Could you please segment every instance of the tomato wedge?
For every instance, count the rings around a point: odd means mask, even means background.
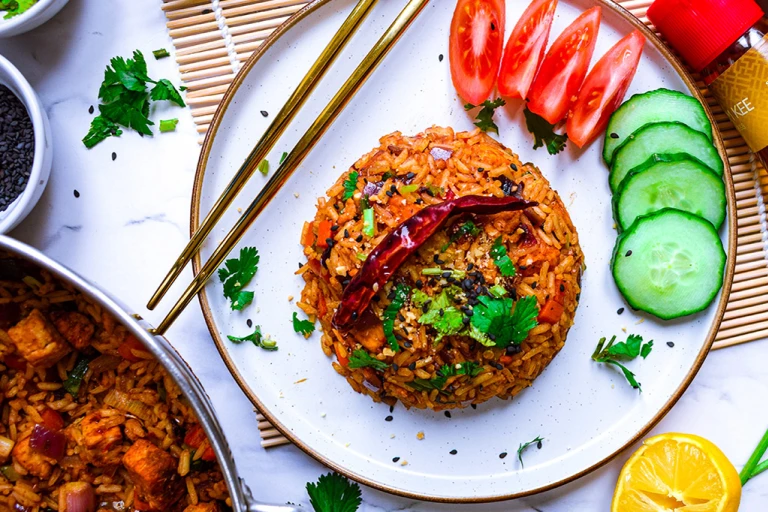
[[[452,19],[449,43],[449,56],[452,79],[455,87],[462,99],[470,103],[477,105],[486,100],[492,91],[498,72],[502,53],[505,23],[505,0],[459,0]]]
[[[506,45],[501,63],[497,86],[499,94],[508,97],[525,99],[543,57],[549,36],[552,22],[557,4],[557,0],[534,0],[524,12],[514,29]]]
[[[562,33],[553,44],[543,61],[530,90],[528,109],[555,125],[565,117],[572,103],[576,98],[586,75],[595,45],[600,23],[601,7],[597,6],[584,12],[569,26]]]
[[[623,38],[606,53],[595,65],[585,80],[575,104],[569,113],[566,130],[570,140],[580,147],[584,146],[605,129],[612,113],[619,107],[634,76],[645,44],[645,38],[639,30],[635,30]]]

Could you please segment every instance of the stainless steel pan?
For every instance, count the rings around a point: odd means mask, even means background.
[[[49,271],[61,280],[70,284],[97,302],[137,337],[164,367],[180,388],[195,411],[217,456],[220,467],[231,495],[233,510],[237,512],[299,512],[294,507],[262,504],[255,501],[244,481],[239,476],[230,450],[209,399],[197,378],[185,362],[168,342],[165,338],[149,334],[150,325],[135,315],[128,314],[129,309],[120,304],[97,287],[62,265],[52,260],[35,249],[6,236],[0,236],[0,248],[25,259]]]

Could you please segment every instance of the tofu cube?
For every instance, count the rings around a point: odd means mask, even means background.
[[[34,309],[30,314],[8,330],[8,335],[18,351],[32,366],[46,368],[54,365],[71,351],[71,346],[66,342],[48,319],[38,309]]]
[[[123,457],[122,462],[135,486],[139,497],[154,510],[162,510],[168,508],[179,500],[184,492],[184,488],[181,478],[177,473],[178,462],[173,456],[146,440],[138,439],[128,450]]]

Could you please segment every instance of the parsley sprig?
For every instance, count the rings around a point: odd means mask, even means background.
[[[533,148],[545,147],[550,155],[555,155],[564,149],[568,139],[566,134],[558,134],[554,132],[554,126],[540,116],[532,112],[526,107],[524,113],[527,129],[534,135],[535,141]]]
[[[344,193],[341,200],[346,201],[351,198],[352,198],[357,189],[357,181],[359,176],[359,172],[353,170],[343,182]]]
[[[387,363],[379,360],[372,356],[364,349],[355,349],[349,357],[349,362],[348,367],[352,369],[367,367],[370,367],[378,371],[384,371],[391,366]]]
[[[518,459],[522,467],[524,468],[524,464],[522,456],[524,451],[530,446],[535,444],[539,450],[542,446],[543,438],[537,436],[536,438],[528,442],[520,444],[517,450]]]
[[[262,334],[260,325],[256,325],[253,333],[243,337],[237,337],[229,335],[227,337],[230,341],[236,344],[240,344],[244,342],[249,341],[258,347],[268,351],[278,351],[277,342],[269,338],[264,338]]]
[[[592,356],[592,360],[596,362],[612,365],[620,369],[626,379],[633,388],[642,391],[641,384],[636,380],[636,375],[619,361],[631,361],[639,356],[645,359],[651,352],[653,345],[653,340],[643,343],[643,338],[638,335],[629,335],[626,342],[615,343],[617,336],[613,336],[607,345],[605,345],[606,338],[601,338]]]
[[[315,512],[355,512],[360,506],[362,502],[361,491],[359,485],[351,482],[342,476],[336,473],[328,473],[328,474],[320,476],[317,483],[308,483],[306,487],[310,502]]]
[[[239,258],[230,259],[225,261],[225,267],[218,269],[218,276],[223,285],[224,296],[231,300],[230,306],[232,310],[241,310],[253,301],[254,296],[254,292],[250,291],[243,291],[243,287],[247,286],[257,271],[260,258],[255,247],[243,247],[240,251]]]
[[[487,100],[479,105],[475,105],[468,103],[464,105],[465,110],[469,111],[478,107],[482,107],[476,116],[476,122],[473,124],[485,132],[493,132],[498,134],[498,127],[493,120],[494,110],[507,104],[503,98],[497,98],[495,101]]]
[[[511,259],[508,255],[501,236],[499,236],[494,242],[490,251],[490,255],[502,275],[506,277],[511,277],[515,276],[516,270],[514,265]]]
[[[391,349],[397,353],[400,349],[399,344],[394,334],[394,322],[400,310],[404,305],[410,294],[410,287],[402,283],[398,283],[393,290],[393,297],[390,303],[383,312],[383,330],[388,343]]]
[[[292,321],[294,332],[301,334],[306,338],[307,338],[314,332],[315,328],[314,322],[307,320],[299,320],[297,313],[293,311]]]
[[[426,305],[427,310],[423,313],[419,319],[419,323],[429,325],[433,327],[438,334],[434,342],[437,343],[444,337],[458,334],[464,329],[463,314],[454,304],[454,299],[461,290],[455,286],[450,286],[443,289],[442,292],[431,299],[425,294],[421,293],[418,298],[414,298],[414,303],[420,307]]]
[[[442,393],[449,377],[461,375],[466,375],[472,378],[483,372],[484,368],[473,361],[467,361],[454,365],[444,365],[437,371],[437,376],[430,379],[425,379],[417,378],[405,384],[417,391],[424,391],[429,392],[436,389]]]
[[[168,79],[153,80],[148,75],[145,58],[139,50],[134,50],[132,58],[114,57],[106,68],[104,78],[98,93],[102,103],[99,107],[100,114],[93,119],[88,133],[82,140],[86,147],[91,148],[110,136],[119,136],[122,132],[118,126],[134,129],[141,135],[153,135],[150,127],[155,123],[149,119],[150,101],[160,101],[167,100],[181,107],[186,105],[178,90]]]
[[[516,302],[509,298],[495,298],[482,296],[477,298],[481,302],[474,307],[474,313],[471,319],[471,327],[469,335],[485,346],[493,346],[504,348],[513,344],[520,344],[527,336],[530,330],[537,326],[538,307],[536,296],[523,297]]]

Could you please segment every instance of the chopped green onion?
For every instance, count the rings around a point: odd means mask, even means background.
[[[368,208],[363,211],[363,232],[366,236],[370,237],[374,237],[376,234],[375,213],[373,208]]]
[[[363,253],[356,253],[357,260],[358,259],[362,261],[364,261],[367,259],[367,255]]]
[[[409,184],[411,185],[406,185],[402,186],[399,190],[401,194],[406,194],[415,192],[419,189],[419,185],[415,184]]]
[[[445,272],[450,272],[451,276],[456,279],[462,279],[466,277],[466,272],[462,270],[457,270],[449,269],[445,270],[440,268],[426,268],[422,270],[422,275],[433,276],[441,276]]]
[[[9,465],[0,467],[0,472],[5,478],[11,482],[15,482],[21,479],[23,477],[15,469],[12,465]]]
[[[263,348],[267,350],[271,350],[276,349],[277,345],[276,341],[270,338],[263,338],[261,342]]]
[[[77,363],[71,372],[69,372],[68,377],[63,383],[63,388],[74,397],[78,395],[83,379],[88,371],[90,361],[85,358],[81,358]]]
[[[165,58],[170,56],[169,52],[164,48],[160,48],[160,49],[155,50],[152,52],[155,58],[156,59],[160,59]]]
[[[257,168],[260,173],[265,176],[268,174],[269,170],[269,163],[267,159],[263,159],[259,164]]]
[[[159,124],[159,128],[160,132],[170,132],[175,131],[176,127],[178,123],[178,118],[173,118],[175,119],[161,120]]]
[[[288,154],[287,152],[283,152],[279,160],[279,165],[282,165],[286,158],[287,158]]]
[[[497,284],[489,288],[488,290],[491,295],[497,298],[501,298],[505,297],[508,293],[508,291],[502,286]]]

